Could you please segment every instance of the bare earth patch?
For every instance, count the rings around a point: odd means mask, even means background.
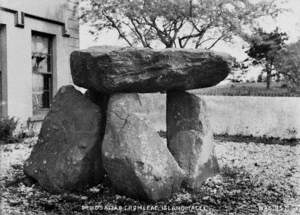
[[[109,188],[109,181],[80,193],[73,193],[62,195],[53,195],[43,190],[23,175],[23,161],[28,157],[36,140],[32,138],[18,144],[0,145],[0,194],[1,200],[0,213],[5,215],[32,214],[155,214],[159,213],[164,214],[278,214],[300,214],[300,144],[287,145],[217,141],[216,151],[221,169],[221,174],[206,181],[199,192],[193,193],[183,189],[170,200],[156,203],[136,201],[126,197],[115,194],[113,190]]]

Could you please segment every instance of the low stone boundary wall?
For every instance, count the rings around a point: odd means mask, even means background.
[[[256,97],[234,96],[205,96],[201,95],[200,97],[206,100],[208,114],[212,128],[215,134],[242,135],[260,137],[270,137],[286,139],[295,138],[300,138],[300,98],[296,97]],[[165,130],[165,115],[166,111],[165,98],[166,98],[165,94],[141,94],[141,102],[148,102],[148,107],[147,114],[149,118],[155,126],[157,130]]]
[[[242,135],[251,135],[259,137],[263,136],[270,137],[278,137],[283,139],[300,138],[300,98],[290,97],[254,97],[232,96],[200,96],[205,99],[207,103],[208,112],[213,130],[217,134]]]

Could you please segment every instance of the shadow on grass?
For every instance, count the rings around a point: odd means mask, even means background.
[[[260,209],[270,206],[274,206],[279,207],[284,206],[284,199],[288,197],[293,198],[295,194],[292,187],[288,187],[284,189],[277,184],[269,182],[267,184],[261,183],[257,180],[257,176],[253,176],[242,168],[224,166],[219,175],[204,182],[202,188],[196,192],[193,192],[183,189],[169,200],[152,203],[135,200],[122,196],[116,194],[111,187],[109,180],[106,178],[103,184],[79,193],[72,193],[61,195],[53,195],[45,191],[39,186],[35,184],[29,186],[23,179],[16,184],[5,188],[5,190],[19,200],[26,199],[27,204],[15,204],[10,206],[19,206],[28,214],[33,211],[42,211],[48,214],[159,214],[198,214],[227,214],[231,213],[240,214],[260,214]],[[18,178],[24,176],[18,174]]]
[[[282,139],[274,137],[268,137],[264,136],[260,137],[256,137],[249,135],[250,136],[240,135],[232,135],[224,134],[220,134],[218,135],[214,135],[214,138],[217,140],[224,142],[230,142],[228,141],[235,142],[243,142],[248,143],[252,142],[256,143],[273,144],[284,145],[295,146],[299,144],[300,144],[300,139],[295,138],[287,139]]]

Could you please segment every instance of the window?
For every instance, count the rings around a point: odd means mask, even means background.
[[[33,114],[38,115],[43,113],[43,112],[47,111],[50,106],[52,97],[52,82],[53,78],[52,69],[52,38],[48,36],[41,34],[37,33],[33,33],[32,36],[32,84],[33,82],[32,88],[32,92]]]

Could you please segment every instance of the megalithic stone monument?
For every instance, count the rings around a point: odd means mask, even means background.
[[[188,90],[213,86],[225,79],[229,72],[233,58],[228,55],[205,50],[179,49],[166,49],[158,50],[143,48],[93,47],[88,49],[76,51],[71,54],[71,69],[74,85],[88,89],[85,96],[70,86],[61,88],[57,94],[54,102],[42,126],[38,141],[24,167],[25,173],[39,182],[41,186],[51,192],[61,193],[85,188],[101,182],[106,173],[115,189],[119,193],[135,198],[156,201],[169,198],[184,185],[192,189],[197,190],[205,179],[218,173],[218,166],[214,151],[213,137],[206,114],[205,100],[184,91]],[[142,113],[148,105],[141,103],[138,93],[152,93],[155,92],[167,92],[167,145],[163,142]]]

